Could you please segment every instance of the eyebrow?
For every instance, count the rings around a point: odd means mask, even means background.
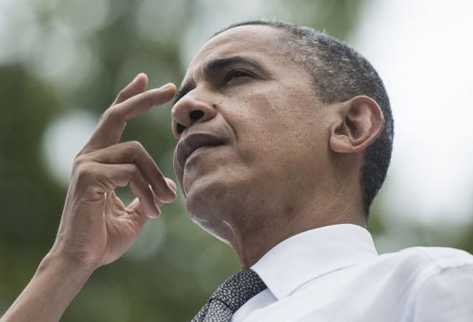
[[[236,65],[245,65],[250,67],[260,73],[267,74],[266,70],[262,67],[260,63],[250,58],[239,56],[230,56],[232,57],[220,58],[211,60],[206,63],[203,68],[203,75],[212,75],[217,73],[222,70],[230,67]],[[189,92],[194,89],[196,85],[194,80],[190,80],[183,85],[178,91],[173,101],[173,105]]]

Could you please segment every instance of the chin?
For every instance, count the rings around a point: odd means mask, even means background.
[[[185,200],[186,206],[190,219],[207,232],[223,242],[230,243],[234,235],[232,215],[233,216],[241,203],[240,192],[242,188],[238,182],[231,182],[229,176],[218,176],[215,174],[201,177],[193,181],[188,187]],[[247,190],[248,186],[243,188]]]
[[[190,217],[193,222],[206,232],[217,239],[226,244],[231,245],[234,239],[234,231],[230,223],[226,221],[221,221],[217,223],[214,223],[200,217],[194,215],[190,213]]]
[[[217,176],[206,176],[195,179],[192,183],[186,184],[186,207],[189,213],[200,218],[200,214],[219,212],[218,210],[222,208],[222,202],[227,198],[225,197],[229,192],[229,188],[228,183],[223,182],[214,177]]]

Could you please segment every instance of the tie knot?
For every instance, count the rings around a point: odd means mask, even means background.
[[[259,293],[266,288],[265,284],[255,272],[251,270],[247,270],[245,271],[237,272],[232,275],[219,286],[210,297],[210,301],[217,299],[221,301],[231,309],[233,313],[237,310],[252,297]]]

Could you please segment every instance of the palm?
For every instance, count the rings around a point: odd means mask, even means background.
[[[132,210],[130,206],[126,207],[118,196],[113,191],[106,200],[104,210],[104,223],[105,245],[104,254],[102,260],[102,264],[108,264],[114,261],[123,255],[131,246],[138,235],[144,223],[142,217],[134,210]]]

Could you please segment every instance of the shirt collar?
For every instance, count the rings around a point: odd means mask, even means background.
[[[367,229],[353,224],[337,224],[318,228],[306,231],[293,236],[279,243],[271,249],[251,267],[260,277],[276,298],[280,299],[289,295],[305,283],[324,274],[350,266],[364,262],[378,255],[371,235]]]

